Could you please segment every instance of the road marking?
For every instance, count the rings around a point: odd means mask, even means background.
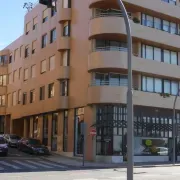
[[[45,164],[56,167],[65,168],[67,167],[61,165],[50,163],[52,162],[41,161],[37,161],[43,164]]]
[[[26,163],[21,162],[17,160],[14,160],[12,161],[23,166],[25,166],[32,169],[36,169],[38,168],[32,165],[30,165]]]
[[[37,166],[40,166],[46,168],[53,168],[53,167],[46,165],[38,163],[40,162],[35,162],[28,160],[26,161]]]
[[[10,164],[4,161],[0,161],[0,164],[11,167],[18,170],[18,169],[22,169],[20,167]]]

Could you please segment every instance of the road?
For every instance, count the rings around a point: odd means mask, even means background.
[[[53,180],[83,180],[126,180],[126,173],[125,169],[115,169],[117,170],[111,169],[104,169],[84,170],[67,170],[67,169],[63,171],[50,171],[52,170],[41,172],[31,172],[21,173],[23,172],[17,173],[4,173],[0,174],[0,179],[3,180]],[[180,176],[179,167],[174,167],[168,168],[170,167],[157,167],[155,168],[150,168],[144,169],[146,168],[135,169],[135,171],[134,180],[145,180],[143,179],[150,180],[167,180],[171,179],[175,180],[179,180]]]
[[[58,179],[65,180],[126,180],[126,168],[106,169],[86,169],[69,166],[59,163],[51,162],[41,157],[30,155],[20,152],[13,148],[14,149],[10,149],[8,157],[0,157],[0,179],[3,180],[43,180],[60,180]],[[179,170],[180,166],[174,166],[169,165],[161,167],[136,167],[134,170],[134,180],[170,180],[168,179],[179,180],[180,178],[180,172]]]

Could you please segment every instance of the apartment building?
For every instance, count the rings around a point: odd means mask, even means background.
[[[66,155],[81,156],[83,152],[83,142],[81,134],[81,122],[87,122],[87,135],[86,158],[90,160],[121,163],[126,160],[127,144],[127,110],[126,106],[127,84],[127,52],[126,31],[124,21],[116,0],[58,0],[57,13],[39,4],[25,15],[24,26],[24,34],[0,52],[0,131],[7,133],[15,133],[25,137],[31,137],[38,138],[53,151],[57,151]],[[134,131],[134,162],[153,161],[169,161],[172,147],[172,111],[174,99],[180,88],[180,18],[180,4],[178,0],[123,0],[128,12],[132,29],[133,43],[133,55],[132,59],[133,77]],[[180,122],[180,101],[178,97],[176,105],[176,158],[180,161],[180,142],[178,129]],[[93,127],[98,133],[93,138],[89,133]]]

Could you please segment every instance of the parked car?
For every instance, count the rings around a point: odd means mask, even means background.
[[[3,137],[3,136],[0,135],[0,154],[6,156],[8,155],[8,146],[6,142]]]
[[[47,147],[42,144],[41,144],[40,140],[32,138],[23,138],[19,141],[18,142],[18,150],[21,151],[26,152],[31,154],[42,155],[49,155],[50,153]]]
[[[10,147],[17,147],[18,141],[22,138],[20,136],[13,134],[5,134],[4,137],[5,140],[9,146]]]

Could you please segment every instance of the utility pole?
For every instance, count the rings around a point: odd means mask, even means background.
[[[133,99],[132,80],[132,42],[131,27],[129,19],[128,14],[122,0],[117,0],[117,2],[123,14],[126,29],[127,37],[127,43],[128,53],[127,51],[128,62],[127,67],[128,65],[128,82],[127,101],[127,180],[133,180],[133,176],[134,158],[134,122],[133,117],[134,119],[133,104]]]

